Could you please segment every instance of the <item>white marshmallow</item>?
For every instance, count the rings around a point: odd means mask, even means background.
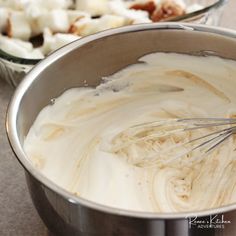
[[[98,19],[84,18],[83,18],[75,22],[73,26],[73,30],[72,32],[78,35],[82,36],[86,36],[98,32],[109,29],[123,26],[127,24],[127,20],[124,17],[112,15],[105,15]]]
[[[37,21],[38,23],[39,30],[43,31],[44,28],[49,28],[54,32],[59,32],[64,33],[68,32],[70,25],[69,19],[66,10],[51,10],[53,11],[44,12],[40,17],[39,16]]]
[[[9,37],[21,39],[28,41],[31,36],[31,28],[26,16],[25,15],[23,12],[18,11],[12,11],[9,15],[9,19],[7,23],[7,33]]]
[[[89,18],[90,16],[91,15],[83,11],[75,10],[68,10],[67,12],[70,24],[71,24],[80,19],[85,17]]]
[[[66,34],[58,33],[54,35],[52,33],[49,29],[48,28],[44,30],[44,42],[42,48],[41,46],[41,50],[44,55],[48,55],[51,52],[63,46],[76,40],[80,38],[81,37],[71,34]]]
[[[89,13],[93,16],[100,16],[108,13],[109,11],[108,4],[109,0],[76,0],[76,9],[79,10],[84,11]]]
[[[17,57],[33,59],[40,59],[44,57],[44,56],[39,49],[34,49],[32,44],[30,42],[26,42],[18,39],[13,39],[3,36],[0,35],[0,49],[11,55],[13,55]]]
[[[32,4],[28,6],[27,6],[24,11],[27,18],[31,27],[32,32],[32,36],[36,36],[42,33],[43,31],[43,30],[42,26],[39,25],[39,21],[40,17],[48,12],[47,10],[43,9],[42,9],[37,5]]]
[[[71,6],[72,6],[73,2],[72,0],[37,0],[38,5],[45,9],[49,10],[60,9],[66,9]]]

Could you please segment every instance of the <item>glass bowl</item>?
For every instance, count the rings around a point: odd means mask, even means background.
[[[215,26],[219,24],[221,18],[223,7],[228,0],[185,0],[186,5],[192,5],[197,3],[203,6],[202,10],[198,10],[184,15],[179,17],[176,17],[168,21],[183,22],[187,22],[205,24]],[[10,55],[6,53],[0,49],[0,79],[5,79],[11,86],[15,87],[19,84],[27,72],[35,66],[41,60],[35,59],[31,59],[21,58]]]

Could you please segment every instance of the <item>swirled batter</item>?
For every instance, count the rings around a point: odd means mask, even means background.
[[[69,90],[57,99],[55,104],[47,106],[41,111],[25,139],[24,148],[30,160],[46,177],[67,190],[84,198],[101,204],[124,209],[151,212],[176,212],[206,209],[228,204],[236,201],[236,140],[233,136],[221,146],[206,156],[202,155],[187,155],[167,163],[168,155],[161,158],[153,164],[142,163],[143,158],[155,155],[157,151],[190,139],[196,135],[204,135],[204,130],[181,133],[169,138],[144,138],[152,132],[156,131],[147,126],[147,130],[142,130],[141,138],[137,136],[137,132],[129,132],[130,128],[135,125],[167,118],[208,117],[233,117],[236,112],[236,62],[216,57],[201,57],[170,53],[154,53],[141,58],[139,63],[128,67],[108,78],[105,78],[103,83],[96,88],[79,88]]]

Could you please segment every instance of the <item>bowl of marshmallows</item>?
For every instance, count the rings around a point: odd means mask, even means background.
[[[225,0],[209,0],[204,1],[182,0],[88,0],[40,0],[36,1],[30,0],[0,0],[0,78],[4,79],[10,84],[15,87],[17,86],[28,71],[35,65],[48,55],[63,46],[81,38],[102,31],[134,24],[140,24],[161,22],[165,21],[190,22],[212,25],[218,25]]]

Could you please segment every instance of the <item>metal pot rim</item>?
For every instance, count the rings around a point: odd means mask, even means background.
[[[217,208],[207,210],[192,212],[170,213],[157,213],[141,212],[125,210],[115,208],[102,205],[79,197],[72,194],[58,186],[43,175],[31,164],[24,152],[18,136],[17,127],[17,116],[22,98],[27,90],[37,77],[46,67],[73,50],[82,46],[90,42],[101,38],[124,33],[128,33],[140,31],[157,30],[183,30],[203,32],[226,36],[227,37],[236,39],[236,31],[222,28],[202,25],[185,23],[172,23],[162,23],[137,25],[133,25],[116,29],[109,30],[85,37],[66,46],[56,51],[42,61],[27,74],[25,78],[18,87],[13,96],[7,111],[6,124],[6,129],[8,138],[13,151],[15,154],[18,160],[28,173],[34,177],[46,187],[57,193],[63,198],[73,204],[79,204],[92,209],[110,214],[131,217],[146,219],[182,219],[192,217],[197,217],[211,215],[215,215],[235,210],[236,208],[236,203]]]

